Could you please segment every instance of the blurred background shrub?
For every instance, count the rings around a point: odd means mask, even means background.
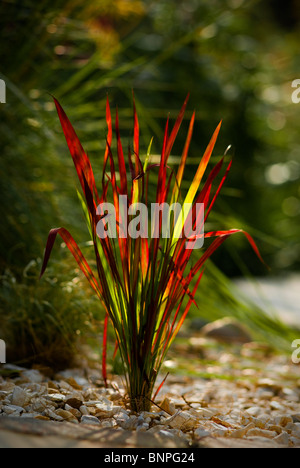
[[[154,153],[159,153],[166,116],[176,116],[187,93],[191,93],[188,118],[196,108],[197,118],[186,175],[191,177],[216,124],[223,118],[222,131],[216,148],[215,160],[230,146],[235,161],[211,221],[215,226],[245,228],[254,236],[266,261],[272,268],[272,275],[299,270],[300,248],[300,188],[299,106],[292,102],[292,81],[300,77],[299,35],[300,7],[296,0],[283,2],[268,0],[212,0],[208,2],[196,0],[127,0],[63,1],[3,0],[0,5],[1,61],[0,78],[6,81],[8,102],[1,105],[1,204],[0,265],[2,277],[1,316],[23,327],[39,315],[35,328],[40,329],[47,314],[54,319],[56,333],[70,337],[65,327],[74,312],[74,330],[84,329],[85,320],[94,309],[94,303],[87,291],[88,286],[80,284],[66,300],[63,284],[77,277],[57,244],[58,267],[52,259],[53,278],[42,285],[35,279],[24,278],[24,270],[30,262],[40,262],[49,228],[62,225],[85,243],[87,233],[74,189],[75,173],[54,108],[51,94],[58,98],[67,112],[92,160],[95,174],[100,176],[105,145],[105,100],[108,92],[113,107],[118,105],[124,145],[132,141],[132,89],[134,89],[140,122],[143,151],[147,149],[150,139],[154,135]],[[243,238],[233,237],[213,258],[216,268],[230,278],[248,274],[259,276],[267,273]],[[214,297],[199,294],[200,311],[209,310],[212,316],[225,314],[224,292],[215,280]],[[176,165],[186,137],[183,130],[176,144],[172,161]],[[233,306],[232,293],[228,290],[231,314],[240,313],[239,304]],[[86,296],[85,313],[78,312],[82,298]],[[59,274],[63,264],[65,278]],[[213,281],[208,279],[207,288],[212,287]]]

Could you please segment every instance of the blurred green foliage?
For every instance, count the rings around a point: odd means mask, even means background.
[[[0,133],[2,148],[1,168],[3,189],[2,202],[1,258],[4,262],[22,265],[40,253],[48,227],[54,221],[80,225],[69,191],[74,173],[61,133],[49,93],[54,94],[66,108],[95,164],[96,173],[105,143],[104,102],[107,91],[113,103],[119,105],[124,134],[128,140],[132,132],[131,88],[135,90],[145,150],[154,135],[158,152],[166,116],[175,114],[180,107],[187,92],[191,92],[190,110],[197,109],[197,124],[190,155],[196,165],[213,130],[220,119],[224,121],[218,150],[221,155],[230,143],[235,157],[231,175],[219,206],[220,220],[227,226],[248,227],[260,242],[260,248],[274,271],[299,267],[300,159],[298,137],[298,123],[299,107],[291,101],[291,83],[297,76],[300,58],[298,53],[299,9],[296,2],[288,1],[282,9],[277,2],[232,0],[207,2],[191,0],[178,1],[164,0],[160,1],[120,0],[113,2],[98,0],[92,3],[79,1],[23,1],[5,1],[1,2],[1,76],[7,83],[7,104],[1,106],[2,115]],[[265,274],[245,242],[233,240],[214,259],[229,276],[241,274],[240,260],[232,252],[232,242],[236,245],[239,255],[254,274]],[[179,154],[184,137],[184,132],[176,148]],[[190,176],[195,171],[191,163]]]
[[[217,203],[212,223],[221,228],[245,228],[254,236],[266,261],[272,268],[274,274],[299,267],[300,251],[300,188],[299,104],[292,103],[292,81],[300,77],[299,34],[300,10],[298,1],[246,0],[176,0],[96,0],[92,2],[52,0],[3,0],[0,5],[1,55],[0,78],[6,81],[8,102],[1,105],[0,141],[2,150],[0,166],[1,176],[1,214],[0,264],[2,273],[10,274],[22,283],[24,269],[29,262],[42,256],[49,228],[62,225],[84,241],[87,234],[74,190],[75,173],[53,105],[51,94],[60,100],[92,160],[95,173],[100,175],[106,135],[105,116],[105,99],[108,92],[112,106],[119,105],[121,130],[125,146],[132,141],[132,88],[135,92],[144,152],[154,135],[154,153],[159,152],[166,118],[177,114],[187,93],[191,94],[187,119],[196,108],[197,118],[186,175],[191,177],[217,123],[223,118],[223,127],[214,156],[222,155],[229,144],[235,161],[230,176]],[[228,276],[237,276],[250,272],[256,276],[266,273],[244,239],[234,236],[214,257],[215,264]],[[183,147],[185,134],[183,130],[174,149],[174,164]],[[7,313],[10,306],[7,302],[1,314]],[[218,306],[212,300],[211,309],[217,310]]]

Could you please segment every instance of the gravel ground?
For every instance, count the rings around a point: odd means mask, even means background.
[[[128,408],[121,377],[115,377],[107,389],[103,387],[97,369],[71,369],[49,377],[45,376],[38,370],[30,370],[4,365],[1,369],[10,375],[0,377],[0,447],[26,445],[37,446],[33,439],[29,442],[25,435],[40,436],[52,446],[61,446],[64,440],[78,439],[78,444],[86,443],[100,446],[153,447],[224,447],[300,447],[300,365],[294,365],[289,357],[267,355],[263,349],[252,343],[236,348],[223,350],[220,362],[208,366],[206,357],[206,377],[190,377],[170,374],[150,412],[132,414]],[[82,431],[93,428],[93,441]],[[212,355],[220,351],[212,347]]]

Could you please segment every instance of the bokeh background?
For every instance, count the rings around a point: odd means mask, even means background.
[[[106,135],[105,104],[107,92],[113,109],[118,105],[124,146],[133,140],[132,88],[134,92],[141,128],[142,147],[145,152],[153,135],[153,154],[159,154],[166,117],[175,118],[188,92],[191,94],[185,121],[172,155],[175,167],[182,150],[189,118],[195,108],[197,120],[185,176],[187,187],[211,135],[219,121],[224,121],[214,154],[214,163],[230,144],[234,161],[230,175],[216,206],[211,222],[218,228],[243,228],[253,235],[271,272],[261,265],[243,236],[233,236],[214,256],[198,294],[199,310],[192,311],[191,315],[210,320],[230,314],[246,323],[259,338],[284,348],[291,342],[292,330],[274,316],[238,294],[233,285],[235,278],[281,277],[299,271],[300,249],[300,163],[299,120],[300,104],[292,103],[292,82],[300,77],[299,33],[300,3],[295,0],[219,0],[95,0],[91,2],[79,0],[2,0],[0,6],[0,77],[7,85],[7,103],[1,105],[0,139],[1,143],[0,266],[1,281],[0,304],[0,331],[7,341],[10,358],[20,362],[29,362],[32,357],[63,366],[70,362],[79,339],[93,338],[95,329],[100,330],[103,317],[101,308],[90,292],[67,249],[57,243],[47,275],[41,283],[37,279],[49,228],[61,226],[68,228],[88,255],[88,235],[76,194],[76,174],[63,137],[51,95],[55,96],[64,107],[92,161],[95,173],[100,175]]]

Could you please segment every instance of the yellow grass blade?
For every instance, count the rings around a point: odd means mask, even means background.
[[[178,218],[174,231],[173,235],[173,239],[177,239],[179,238],[188,215],[187,210],[183,210],[185,204],[192,204],[199,187],[204,174],[208,164],[214,148],[222,124],[222,120],[217,127],[210,141],[200,162],[199,166],[195,175],[192,183],[185,198],[181,214]],[[173,244],[173,251],[175,247],[175,244]]]

